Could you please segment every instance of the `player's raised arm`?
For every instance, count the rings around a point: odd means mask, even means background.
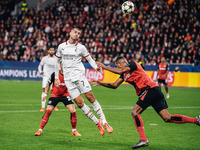
[[[126,72],[130,71],[130,67],[125,66],[121,68],[115,68],[108,66],[106,66],[99,62],[96,62],[97,65],[103,69],[107,70],[116,74],[120,74],[120,75]]]
[[[94,84],[94,86],[98,86],[99,85],[109,88],[115,89],[122,84],[124,80],[122,78],[118,78],[114,83],[108,83],[96,80],[94,80],[93,79],[92,84]]]
[[[82,51],[81,55],[86,58],[86,59],[88,62],[92,67],[93,68],[98,71],[101,72],[102,72],[102,68],[97,66],[97,65],[94,60],[91,56],[89,52],[88,51],[85,46],[82,47]]]

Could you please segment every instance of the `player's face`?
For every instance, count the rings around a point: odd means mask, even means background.
[[[55,52],[54,48],[50,48],[48,52],[50,56],[53,56]]]
[[[70,35],[71,39],[75,41],[79,40],[80,34],[81,36],[81,31],[75,28],[70,32]]]
[[[162,64],[163,63],[165,62],[165,58],[163,56],[161,59]]]
[[[125,66],[123,62],[119,61],[120,62],[116,63],[115,64],[117,68],[121,68]]]

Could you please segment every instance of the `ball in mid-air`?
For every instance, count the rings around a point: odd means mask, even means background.
[[[124,14],[128,14],[134,11],[134,4],[130,1],[125,1],[122,5],[122,11]]]

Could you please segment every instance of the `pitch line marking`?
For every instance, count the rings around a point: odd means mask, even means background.
[[[157,124],[148,124],[154,126],[159,125]]]
[[[103,110],[130,110],[134,107],[126,106],[119,106],[115,107],[103,107]],[[38,110],[11,110],[5,111],[7,110],[3,111],[0,111],[0,113],[13,113],[28,112],[39,112],[39,108]],[[170,107],[167,109],[200,109],[200,106],[191,106],[189,107]],[[59,111],[68,111],[68,109],[59,109]],[[146,108],[149,109],[153,109],[152,107],[148,107],[150,108]],[[77,108],[76,110],[79,111],[81,110]],[[1,107],[1,103],[0,105]]]

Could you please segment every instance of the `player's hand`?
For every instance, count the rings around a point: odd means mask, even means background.
[[[165,75],[162,75],[162,79],[163,78],[167,75],[163,74]]]
[[[60,86],[60,80],[59,79],[55,79],[54,84],[57,88],[58,87]]]
[[[97,67],[97,69],[95,69],[101,73],[103,73],[103,71],[101,67]]]
[[[103,69],[106,67],[106,66],[101,63],[97,61],[96,60],[96,64]]]
[[[92,79],[91,84],[93,84],[93,86],[99,86],[100,85],[97,80],[93,80]]]
[[[42,101],[44,101],[45,100],[47,96],[43,96],[45,97],[42,97]]]
[[[45,73],[43,72],[39,73],[42,75]]]

